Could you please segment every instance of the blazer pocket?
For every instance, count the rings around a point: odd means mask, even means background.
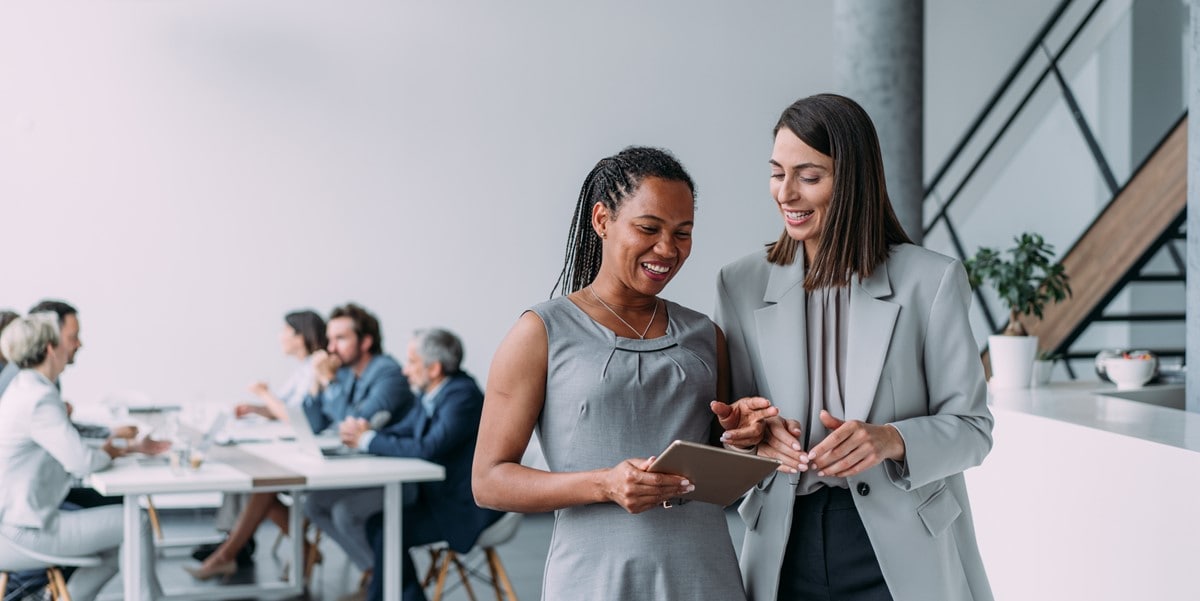
[[[947,528],[953,523],[962,512],[961,507],[952,493],[948,492],[948,488],[944,486],[917,508],[917,513],[930,534],[935,537],[939,536]]]
[[[738,512],[748,530],[755,530],[761,513],[765,494],[762,490],[756,489],[751,489],[739,507]]]
[[[761,513],[763,504],[769,488],[778,472],[772,472],[750,490],[739,507],[738,512],[748,530],[755,530]]]

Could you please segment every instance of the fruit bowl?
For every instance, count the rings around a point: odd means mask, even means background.
[[[1118,390],[1126,390],[1140,388],[1153,378],[1156,372],[1157,364],[1156,358],[1151,354],[1131,355],[1127,354],[1121,357],[1111,357],[1103,360],[1106,374],[1117,386]]]

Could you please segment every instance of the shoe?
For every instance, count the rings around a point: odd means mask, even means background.
[[[203,564],[196,567],[186,566],[182,568],[197,580],[207,580],[218,576],[225,577],[231,576],[237,572],[238,568],[236,561],[222,562],[212,564],[207,567]]]
[[[221,543],[206,543],[193,548],[191,555],[194,560],[202,562],[208,558],[219,547]]]
[[[254,564],[254,554],[256,547],[255,540],[252,538],[247,541],[247,544],[240,549],[236,557],[236,562],[239,567],[247,567]],[[204,562],[223,543],[209,543],[195,547],[191,555],[197,561]]]

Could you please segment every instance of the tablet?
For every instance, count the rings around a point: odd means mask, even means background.
[[[733,502],[777,468],[781,464],[778,460],[760,457],[751,453],[744,453],[698,443],[676,440],[651,464],[648,471],[683,475],[695,486],[695,490],[680,498],[701,501],[727,506]]]

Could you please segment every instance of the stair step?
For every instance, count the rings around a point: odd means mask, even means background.
[[[1186,320],[1186,314],[1182,312],[1164,312],[1160,313],[1116,313],[1099,316],[1093,320],[1097,322],[1117,322],[1121,321],[1134,322],[1151,322],[1174,321],[1182,321]]]

